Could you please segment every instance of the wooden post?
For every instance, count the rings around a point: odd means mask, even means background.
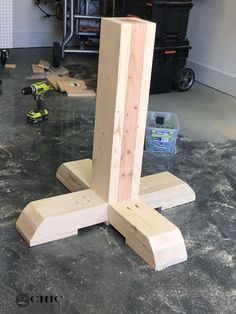
[[[77,234],[77,229],[94,224],[108,221],[112,225],[125,237],[126,243],[152,267],[156,270],[160,270],[164,268],[186,260],[187,254],[181,232],[176,226],[154,210],[151,206],[165,208],[182,204],[195,199],[195,194],[186,183],[167,172],[146,177],[140,180],[147,109],[155,31],[155,24],[150,22],[134,18],[107,18],[102,20],[97,98],[94,141],[93,160],[83,160],[66,163],[60,166],[57,172],[57,178],[70,189],[73,193],[32,202],[24,209],[17,222],[17,228],[30,246]]]
[[[136,19],[118,18],[120,19],[103,19],[101,33],[99,68],[95,127],[92,180],[91,187],[95,191],[105,200],[109,202],[122,201],[138,196],[139,192],[144,140],[146,119],[154,44],[155,30],[155,24],[150,22]],[[101,184],[101,176],[103,179],[103,184]]]

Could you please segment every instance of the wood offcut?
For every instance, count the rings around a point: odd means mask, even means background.
[[[44,68],[40,67],[36,64],[32,64],[32,69],[33,73],[37,74],[42,73],[44,73]]]
[[[16,69],[16,64],[5,64],[5,68],[8,69],[12,69],[12,70]]]
[[[44,60],[40,60],[39,64],[37,65],[40,67],[46,70],[49,70],[50,68],[50,63],[48,61]]]

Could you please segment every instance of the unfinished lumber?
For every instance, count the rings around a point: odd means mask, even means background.
[[[72,77],[69,81],[69,79],[63,80],[58,81],[58,85],[59,89],[61,92],[74,93],[80,92],[81,90],[85,90],[88,88],[83,80],[72,79]]]
[[[137,199],[138,200],[129,200],[109,205],[109,223],[124,236],[128,245],[152,267],[156,270],[161,270],[165,268],[187,260],[187,254],[183,238],[179,229],[172,223],[152,208],[142,201]]]
[[[191,187],[187,183],[170,173],[168,171],[142,177],[140,187],[140,198],[152,207],[157,208],[165,209],[174,207],[185,204],[190,202],[195,201],[196,197],[195,193]]]
[[[65,75],[64,76],[56,75],[51,75],[47,77],[47,80],[52,87],[56,90],[60,90],[59,89],[58,83],[62,81],[65,82],[63,81],[67,81],[74,82],[75,80],[75,79]]]
[[[56,73],[62,76],[69,76],[69,70],[66,68],[62,66],[58,67],[60,68],[55,68],[51,67],[52,72]]]
[[[82,191],[58,196],[31,202],[26,207],[21,214],[16,223],[16,227],[26,241],[30,246],[34,246],[40,244],[77,234],[78,229],[104,222],[107,222],[108,218],[108,205],[95,193],[89,189]]]
[[[5,68],[8,69],[16,69],[16,64],[5,64]]]
[[[40,67],[36,64],[32,64],[32,69],[33,73],[36,73],[34,74],[39,73],[44,73],[44,68]]]
[[[93,97],[93,99],[96,95],[96,92],[93,90],[80,90],[76,91],[69,89],[70,90],[66,90],[66,93],[68,97]]]
[[[141,170],[147,108],[148,103],[150,79],[152,63],[155,29],[155,24],[150,22],[137,19],[117,18],[119,19],[109,19],[105,18],[102,22],[101,31],[103,35],[100,41],[100,51],[97,92],[95,126],[93,157],[93,166],[91,188],[95,191],[105,200],[109,202],[121,201],[127,199],[138,196]],[[103,184],[100,183],[102,178]]]
[[[70,192],[74,192],[86,189],[89,189],[91,185],[92,167],[92,160],[90,159],[83,159],[85,160],[80,160],[72,162],[67,162],[62,164],[58,169],[56,173],[56,175],[57,179],[61,181],[68,189]]]
[[[37,65],[40,67],[46,70],[49,70],[50,68],[50,63],[48,61],[44,60],[40,60],[39,64]]]
[[[140,189],[140,181],[145,128],[155,33],[155,24],[141,19],[115,18],[104,18],[101,23],[101,37],[95,125],[94,145],[92,165],[90,160],[86,160],[62,165],[57,172],[57,176],[70,190],[83,189],[90,186],[91,189],[33,202],[28,205],[23,211],[17,222],[17,228],[30,245],[34,245],[65,237],[76,233],[77,229],[103,222],[107,222],[113,225],[126,239],[127,244],[156,270],[187,260],[187,254],[182,236],[178,228],[139,198],[139,194],[144,193],[147,202],[154,204],[157,198],[158,207],[176,203],[168,199],[168,195],[172,193],[179,203],[185,201],[183,194],[183,187],[189,187],[182,181],[167,173],[145,178]],[[189,192],[189,198],[194,196]]]
[[[139,197],[149,205],[154,208],[160,208],[165,209],[174,207],[194,201],[196,199],[196,195],[190,186],[185,182],[167,171],[155,174],[141,177],[139,193]],[[92,163],[92,159],[84,159],[86,160],[81,160],[64,163],[59,168],[56,175],[59,180],[67,187],[69,191],[73,192],[85,189],[91,188]]]

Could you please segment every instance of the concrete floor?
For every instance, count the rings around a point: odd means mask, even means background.
[[[177,144],[177,154],[171,157],[160,155],[144,153],[143,174],[149,174],[167,169],[188,182],[197,194],[196,202],[164,211],[164,215],[179,227],[183,234],[189,256],[188,261],[155,273],[135,254],[125,245],[124,240],[111,226],[99,225],[79,231],[79,236],[75,236],[29,249],[15,229],[15,222],[22,209],[32,200],[58,195],[67,191],[55,178],[56,169],[62,162],[92,157],[92,147],[95,101],[70,99],[53,91],[49,94],[46,101],[50,111],[49,121],[36,125],[28,125],[25,120],[25,113],[34,107],[33,98],[20,95],[20,89],[30,84],[24,78],[31,74],[30,64],[38,62],[39,58],[49,58],[50,50],[29,50],[13,51],[11,62],[17,62],[17,69],[13,71],[2,71],[3,81],[0,98],[0,284],[0,314],[21,313],[69,313],[161,313],[211,314],[235,313],[236,303],[236,270],[235,265],[236,211],[236,130],[234,122],[236,115],[236,99],[199,84],[187,93],[173,93],[151,96],[150,101],[150,109],[157,111],[168,111],[177,113],[180,121],[181,129]],[[31,303],[23,308],[16,304],[16,297],[23,294],[34,296],[41,295],[53,296],[58,295],[63,297],[63,303]],[[78,61],[86,66],[81,74],[92,88],[96,84],[94,72],[96,60],[92,57],[80,57]],[[78,59],[69,57],[66,61],[72,74],[76,74]]]
[[[201,140],[215,142],[215,143],[227,141],[229,139],[236,140],[236,125],[235,121],[236,113],[236,99],[233,97],[222,93],[218,91],[198,83],[195,83],[192,89],[186,93],[172,93],[156,95],[151,96],[149,110],[173,112],[177,114],[180,122],[180,133],[192,140]]]

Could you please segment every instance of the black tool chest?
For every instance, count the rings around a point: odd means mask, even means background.
[[[168,92],[174,89],[181,91],[189,90],[193,85],[195,78],[194,72],[190,69],[185,68],[186,63],[191,47],[186,36],[190,11],[193,6],[192,0],[173,1],[167,0],[163,1],[157,0],[128,0],[124,2],[124,16],[135,16],[152,21],[156,23],[156,30],[155,45],[153,63],[151,84],[150,93],[157,93]]]

